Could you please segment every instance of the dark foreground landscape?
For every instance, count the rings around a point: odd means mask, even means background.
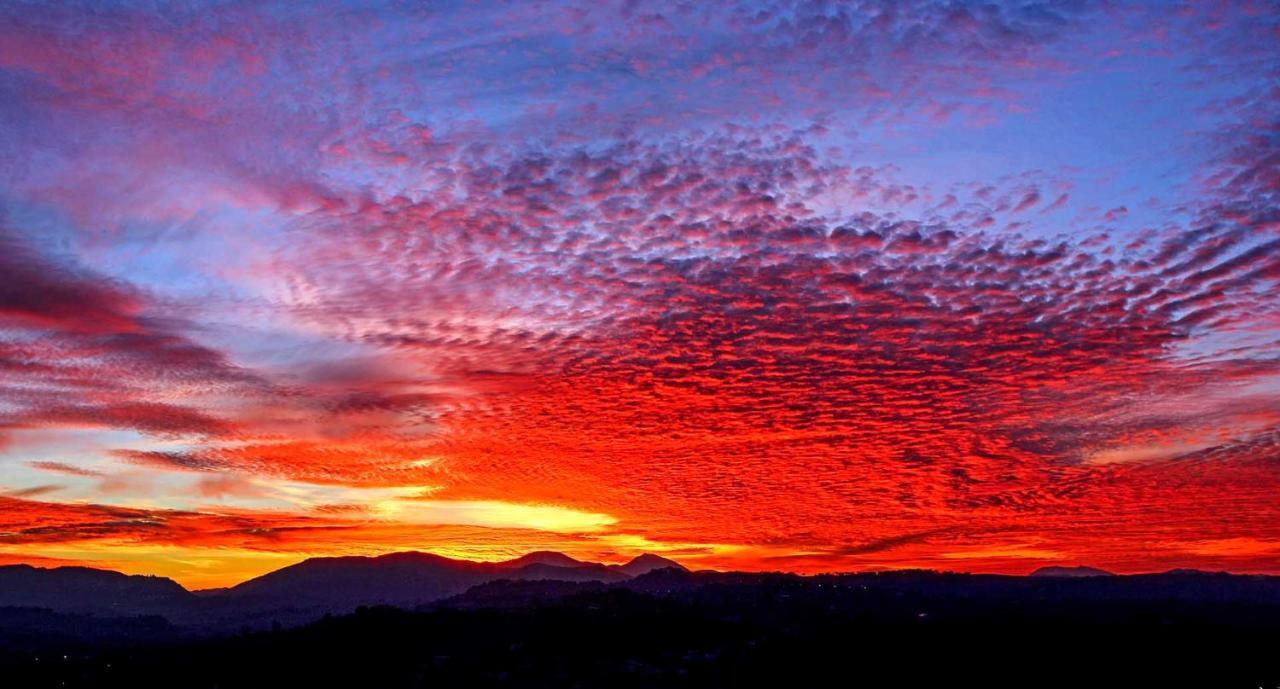
[[[309,561],[228,590],[191,594],[168,580],[76,569],[0,568],[0,669],[6,687],[277,687],[596,686],[609,687],[806,686],[1229,687],[1280,688],[1280,578],[1191,572],[1122,576],[1062,569],[1030,577],[981,576],[913,571],[816,577],[684,571],[671,562],[649,557],[622,568],[575,562],[548,552],[493,566],[418,554]]]

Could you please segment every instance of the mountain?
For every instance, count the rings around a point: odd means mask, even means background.
[[[586,566],[591,563],[582,562],[564,554],[552,551],[535,551],[509,561],[497,563],[500,568],[507,569],[516,569],[535,564],[566,568],[573,568]]]
[[[502,574],[497,578],[503,578],[517,580],[546,580],[570,582],[616,582],[628,579],[629,575],[617,569],[597,564],[584,564],[573,567],[564,567],[535,563]]]
[[[654,556],[641,556],[620,568],[579,561],[561,553],[540,550],[509,561],[493,563],[456,560],[428,553],[408,552],[372,557],[313,558],[205,596],[223,619],[246,618],[292,621],[314,618],[317,614],[350,612],[359,606],[383,604],[411,608],[458,595],[477,585],[504,579],[510,580],[614,583],[660,567],[680,567],[675,562]]]
[[[629,577],[636,577],[657,570],[672,568],[682,571],[689,571],[684,566],[672,560],[652,554],[646,553],[636,557],[617,569]]]
[[[782,573],[690,571],[670,559],[644,554],[621,566],[578,561],[558,553],[538,552],[504,562],[473,562],[413,551],[373,557],[313,558],[225,589],[190,593],[171,580],[77,567],[42,569],[23,565],[0,567],[0,650],[45,645],[192,639],[300,626],[330,614],[339,615],[384,605],[411,610],[530,609],[583,596],[648,596],[660,601],[699,601],[730,618],[744,610],[768,611],[760,596],[803,595],[825,605],[825,596],[835,596],[855,610],[870,611],[861,595],[912,617],[925,612],[931,621],[955,604],[1015,615],[1022,605],[1042,605],[1045,615],[1088,610],[1095,618],[1124,621],[1127,614],[1197,614],[1202,607],[1237,620],[1263,620],[1280,602],[1280,577],[1189,572],[1115,576],[1090,567],[1046,567],[1029,577],[946,573],[924,570],[804,576]]]
[[[1229,572],[1221,571],[1203,570],[1191,568],[1175,568],[1162,573],[1166,576],[1187,576],[1191,577],[1210,576],[1231,576]]]
[[[1085,566],[1066,567],[1058,566],[1049,566],[1039,568],[1030,574],[1031,577],[1062,578],[1073,578],[1102,577],[1115,576],[1112,572],[1096,568]]]
[[[242,633],[235,627],[221,638],[147,640],[147,633],[133,630],[125,643],[46,651],[20,636],[26,646],[16,653],[0,628],[0,676],[13,687],[265,687],[614,687],[825,686],[833,676],[855,676],[871,686],[1088,687],[1280,687],[1274,642],[1280,633],[1280,577],[1152,575],[1064,579],[916,572],[801,576],[777,573],[686,573],[667,567],[618,584],[498,580],[474,587],[465,594],[414,611],[374,606],[298,628]],[[91,620],[36,621],[56,633],[94,624]],[[1196,598],[1169,598],[1163,582],[1173,580]],[[991,657],[994,649],[999,662],[975,663],[973,659]]]
[[[388,605],[410,609],[459,595],[481,584],[504,581],[616,584],[657,569],[682,567],[673,561],[645,554],[622,566],[583,562],[557,552],[538,551],[504,562],[475,562],[419,552],[404,552],[372,557],[333,557],[308,559],[227,588],[190,592],[171,580],[159,577],[135,576],[81,567],[42,569],[24,565],[0,566],[0,607],[42,609],[61,615],[92,615],[102,619],[154,615],[185,629],[225,630],[306,623],[325,614],[350,612],[361,606]],[[75,625],[52,621],[50,627]]]
[[[107,616],[120,615],[169,614],[190,604],[196,597],[171,579],[155,576],[126,575],[118,572],[82,567],[39,568],[26,565],[0,566],[0,607],[45,608],[65,613],[90,614]]]
[[[234,586],[212,597],[223,601],[259,602],[264,605],[278,603],[280,607],[318,607],[334,611],[376,604],[411,606],[461,593],[472,586],[495,577],[500,570],[492,564],[452,559],[428,553],[404,552],[374,557],[345,557],[313,558],[269,573]]]

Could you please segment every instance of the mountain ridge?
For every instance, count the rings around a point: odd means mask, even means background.
[[[687,568],[675,561],[650,553],[643,553],[617,568],[631,577],[639,576],[655,570],[670,568],[688,572]]]
[[[220,611],[223,618],[272,616],[273,620],[290,622],[305,621],[322,615],[350,612],[361,606],[380,605],[413,608],[463,594],[475,586],[499,580],[545,580],[549,581],[617,583],[633,577],[620,566],[583,562],[558,552],[535,551],[507,561],[485,562],[456,559],[428,552],[405,551],[375,556],[348,556],[311,558],[273,571],[203,597],[210,602],[206,609]],[[657,558],[677,568],[679,563]],[[656,560],[648,559],[641,562],[655,566]]]
[[[1116,576],[1112,572],[1098,568],[1081,565],[1076,566],[1048,566],[1039,568],[1030,573],[1029,577],[1064,578],[1105,577]]]
[[[540,550],[505,561],[483,562],[454,559],[428,552],[405,551],[375,556],[313,557],[223,589],[190,592],[171,579],[80,567],[44,568],[27,565],[0,566],[0,629],[8,619],[37,627],[40,619],[18,610],[45,610],[58,615],[88,615],[104,620],[158,616],[185,633],[208,634],[306,624],[330,614],[347,614],[363,607],[388,606],[411,610],[453,605],[514,607],[600,589],[618,589],[657,595],[681,595],[707,587],[760,588],[791,581],[793,585],[874,588],[884,590],[943,592],[950,597],[1010,600],[1046,594],[1066,600],[1200,600],[1221,602],[1280,599],[1280,577],[1182,571],[1128,575],[1095,575],[1097,568],[1044,568],[1029,576],[982,575],[913,570],[872,573],[802,575],[782,573],[691,571],[678,562],[653,554],[642,554],[621,565],[582,562],[561,553]],[[57,617],[46,617],[49,626],[75,627]]]
[[[0,607],[47,608],[73,614],[160,614],[189,604],[197,597],[173,579],[152,575],[131,575],[111,570],[79,566],[45,568],[22,564],[0,566]]]

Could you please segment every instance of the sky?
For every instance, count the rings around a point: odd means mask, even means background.
[[[78,564],[169,576],[190,587],[225,586],[308,557],[418,550],[487,561],[547,549],[611,563],[653,551],[698,568],[819,572],[917,568],[1022,574],[1046,565],[1086,564],[1124,573],[1189,568],[1280,574],[1280,76],[1280,5],[1275,2],[893,1],[135,2],[98,1],[0,4],[0,563]]]

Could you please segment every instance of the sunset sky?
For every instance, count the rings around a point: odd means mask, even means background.
[[[191,587],[227,585],[310,556],[417,550],[492,560],[542,548],[614,563],[648,550],[697,567],[810,572],[914,567],[1021,574],[1046,565],[1087,564],[1126,573],[1185,567],[1280,574],[1280,11],[1276,2],[1112,3],[1085,0],[777,2],[109,2],[0,4],[0,563],[79,564],[170,576]]]

